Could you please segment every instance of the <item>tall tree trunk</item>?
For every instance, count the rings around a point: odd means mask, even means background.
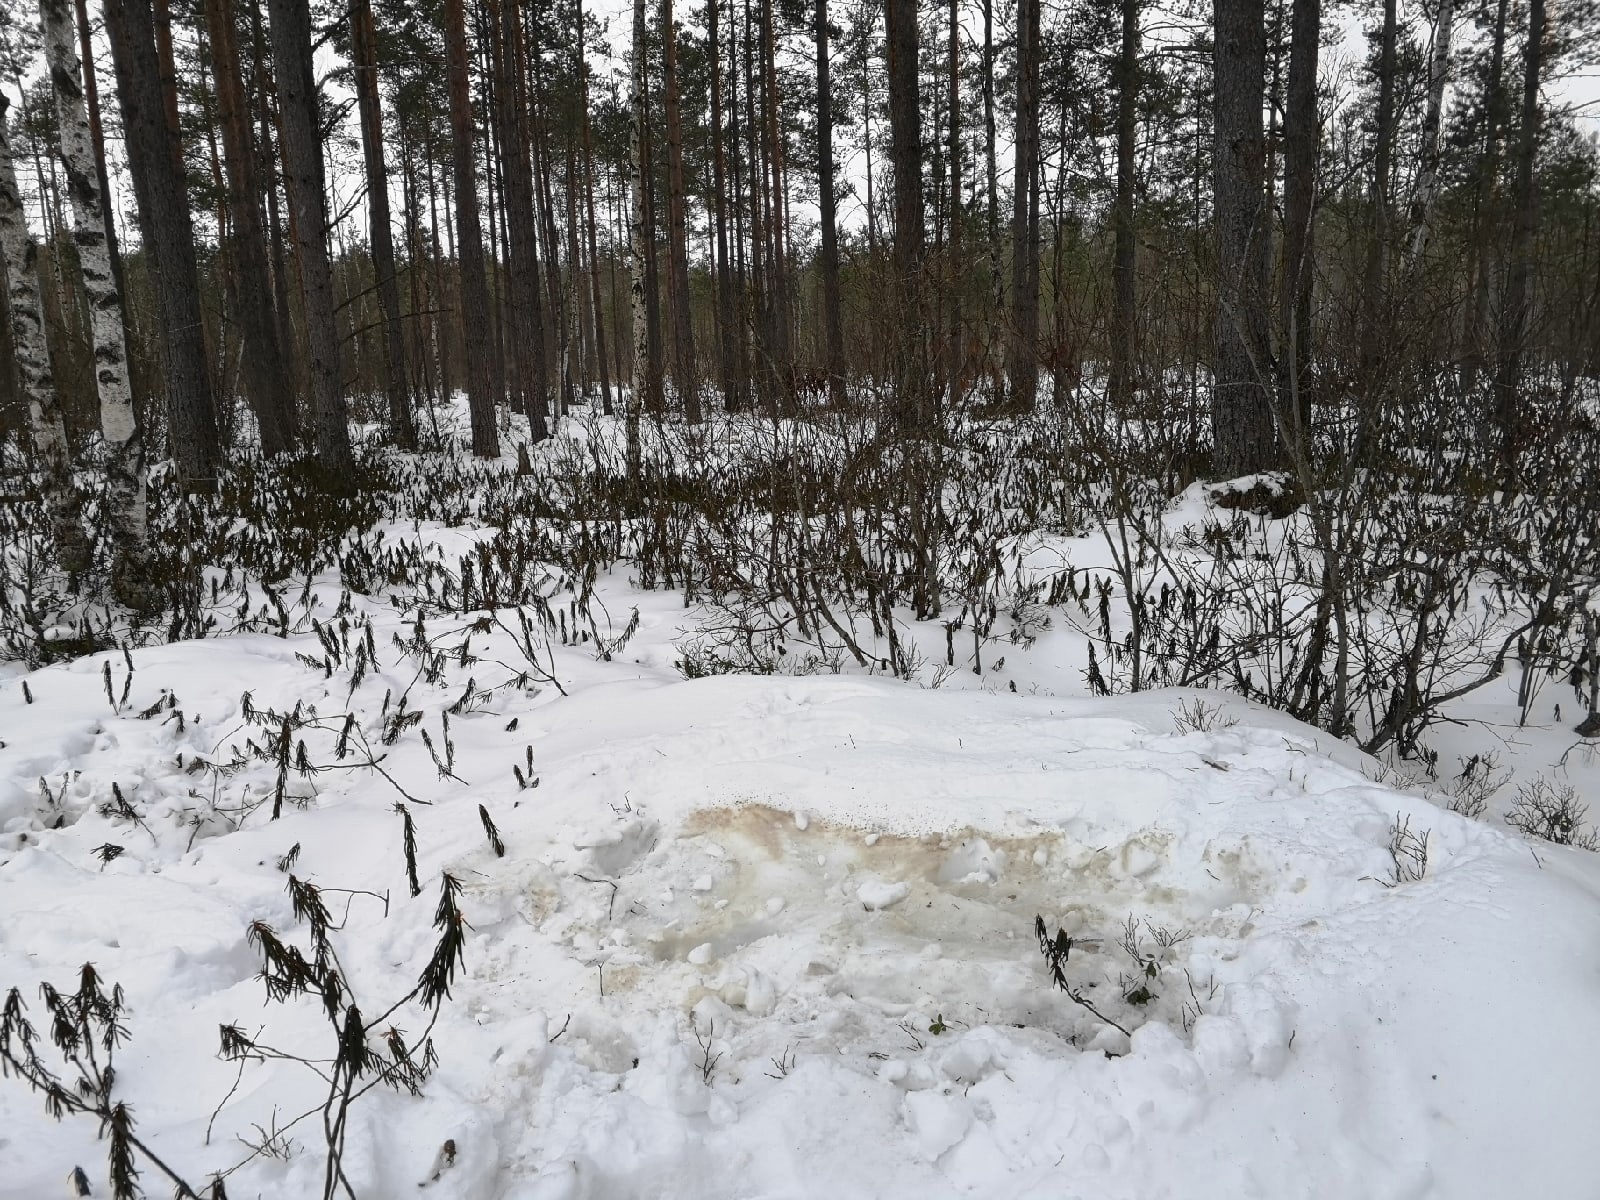
[[[47,345],[37,271],[37,248],[28,232],[9,142],[8,97],[0,90],[0,259],[5,267],[12,348],[18,365],[19,381],[28,406],[31,435],[42,470],[41,488],[61,565],[73,575],[87,568],[92,550],[83,527],[81,505],[72,481],[70,449],[53,377]]]
[[[251,25],[257,130],[256,149],[257,172],[265,202],[269,255],[272,271],[272,297],[279,344],[289,358],[299,358],[291,310],[287,262],[284,246],[276,183],[281,155],[277,154],[274,132],[276,125],[271,112],[271,100],[276,94],[272,84],[267,45],[262,26],[260,4],[253,3],[248,6]]]
[[[785,148],[780,119],[781,100],[776,70],[776,41],[775,10],[772,0],[762,0],[762,50],[766,161],[770,175],[770,199],[768,228],[771,238],[768,276],[770,284],[769,343],[780,412],[792,412],[795,404],[788,258],[787,177]]]
[[[1136,125],[1139,88],[1140,0],[1121,0],[1121,35],[1117,65],[1117,125],[1116,190],[1113,208],[1114,243],[1113,266],[1114,297],[1110,333],[1110,399],[1119,412],[1126,413],[1133,398],[1134,374],[1137,362],[1136,329],[1136,238],[1135,219]]]
[[[588,250],[596,357],[601,387],[603,412],[611,416],[613,404],[609,375],[598,243],[598,235],[594,194],[595,172],[595,159],[589,108],[589,69],[584,51],[584,17],[581,0],[579,0],[577,17],[579,33],[578,69],[581,82],[582,129],[584,158],[584,184]],[[717,152],[721,152],[719,138]]]
[[[646,0],[634,0],[632,38],[630,104],[631,123],[630,146],[630,290],[633,354],[631,382],[625,413],[626,456],[629,481],[637,488],[642,471],[639,417],[641,407],[653,403],[648,395],[652,373],[649,366],[651,352],[648,315],[647,178],[644,143],[648,113],[646,100],[647,48]]]
[[[396,261],[392,238],[388,170],[386,166],[378,78],[376,34],[370,0],[356,0],[350,17],[356,85],[367,186],[371,251],[384,328],[385,385],[392,437],[403,450],[415,449],[417,437],[407,375]]]
[[[830,72],[831,38],[827,0],[816,0],[815,52],[817,61],[818,171],[824,346],[824,359],[830,403],[836,407],[843,405],[845,392],[840,278],[837,239],[837,199],[833,145],[833,126]]]
[[[194,491],[214,487],[220,452],[200,308],[195,246],[177,128],[169,123],[155,41],[155,22],[149,0],[105,0],[104,11],[112,48],[127,151],[146,249],[154,261],[166,365],[168,441],[184,486]]]
[[[1379,89],[1371,200],[1371,221],[1363,287],[1363,311],[1362,352],[1363,374],[1370,378],[1380,359],[1385,335],[1391,216],[1390,196],[1395,128],[1397,52],[1397,0],[1384,0],[1383,23],[1380,36]]]
[[[900,336],[900,359],[894,408],[895,420],[905,432],[923,428],[930,422],[926,380],[920,360],[924,349],[921,279],[925,244],[924,212],[921,187],[922,153],[918,74],[919,36],[916,0],[887,0],[887,44],[895,225],[893,265]]]
[[[488,296],[473,151],[475,129],[471,103],[463,0],[445,0],[445,33],[454,172],[456,182],[457,256],[460,268],[461,310],[466,349],[467,391],[474,454],[484,458],[499,457],[495,407],[496,398],[490,364]]]
[[[1527,423],[1524,416],[1521,386],[1532,323],[1532,280],[1540,212],[1538,183],[1535,168],[1542,122],[1539,95],[1546,32],[1546,0],[1529,0],[1528,31],[1524,60],[1524,81],[1516,166],[1516,197],[1515,220],[1501,320],[1495,379],[1496,422],[1499,428],[1502,473],[1508,481],[1516,480],[1525,448]]]
[[[677,62],[677,40],[671,0],[661,0],[661,35],[663,43],[663,80],[668,162],[668,249],[672,320],[674,386],[690,424],[698,424],[702,419],[695,355],[688,271],[686,210],[682,142],[682,131]]]
[[[1266,332],[1269,225],[1264,205],[1264,153],[1263,112],[1266,55],[1263,0],[1216,0],[1214,43],[1214,206],[1216,233],[1217,297],[1214,327],[1213,392],[1214,471],[1223,479],[1272,468],[1279,459],[1270,385],[1273,373]]]
[[[512,405],[528,413],[531,435],[536,442],[548,436],[549,393],[535,211],[530,155],[527,75],[521,68],[525,51],[519,0],[499,0],[499,31],[495,39],[495,123],[499,130],[504,216],[508,239],[509,274],[506,301],[509,314],[510,348],[508,378],[512,388]]]
[[[1017,106],[1012,226],[1012,310],[1008,370],[1012,404],[1023,410],[1032,410],[1036,399],[1038,382],[1039,247],[1038,242],[1039,100],[1038,41],[1040,29],[1040,0],[1019,0],[1017,15]]]
[[[1435,207],[1439,193],[1441,160],[1440,143],[1446,89],[1449,80],[1453,34],[1454,0],[1440,0],[1434,28],[1428,79],[1428,95],[1422,129],[1418,171],[1409,210],[1410,230],[1406,255],[1407,274],[1415,268],[1430,238]]]
[[[80,59],[83,70],[83,86],[97,179],[102,197],[110,196],[104,140],[104,134],[94,62],[91,31],[86,0],[74,0]],[[114,217],[110,204],[102,204],[107,249],[110,258],[112,274],[119,295],[127,295]],[[122,313],[125,343],[131,342],[130,317],[124,305]]]
[[[1307,450],[1311,416],[1311,393],[1308,369],[1312,343],[1311,324],[1314,266],[1314,216],[1319,133],[1316,89],[1320,32],[1321,0],[1294,0],[1291,21],[1291,42],[1284,124],[1284,215],[1283,256],[1278,311],[1280,333],[1278,371],[1279,407],[1291,446],[1302,455]]]
[[[958,0],[948,0],[948,51],[949,161],[950,165],[949,206],[948,272],[950,293],[950,313],[948,337],[948,395],[951,408],[957,403],[964,374],[962,296],[964,285],[963,238],[963,157],[960,84],[960,9]]]
[[[262,452],[270,457],[291,449],[294,442],[294,392],[271,303],[272,285],[264,218],[260,206],[260,188],[236,40],[232,0],[206,0],[206,14],[227,178],[227,205],[232,231],[233,267],[239,282],[234,299],[242,341],[242,369],[246,389],[259,427]]]
[[[329,261],[324,196],[324,175],[316,90],[313,76],[310,16],[307,0],[267,0],[279,103],[285,188],[293,216],[292,229],[301,287],[311,381],[311,416],[318,456],[334,481],[345,477],[353,460],[342,381],[333,282]]]
[[[1469,303],[1467,347],[1463,376],[1463,388],[1470,391],[1488,359],[1488,349],[1493,339],[1491,304],[1491,283],[1494,272],[1494,234],[1501,163],[1501,141],[1507,122],[1504,68],[1509,0],[1498,0],[1491,36],[1490,60],[1485,85],[1486,118],[1483,150],[1478,167],[1473,256],[1474,261],[1472,294]]]
[[[722,104],[722,56],[719,19],[719,0],[706,0],[710,67],[710,102],[712,133],[712,200],[716,253],[715,285],[721,380],[726,411],[735,411],[743,406],[737,366],[737,334],[734,327],[733,284],[729,258],[727,175],[724,143],[726,138]],[[825,189],[823,197],[823,253],[826,258],[831,199]]]
[[[114,554],[114,588],[119,598],[135,609],[153,608],[157,600],[149,588],[144,447],[133,404],[120,292],[117,287],[105,233],[104,196],[101,191],[81,82],[74,17],[67,0],[40,0],[41,22],[55,100],[62,156],[74,220],[74,238],[90,315],[102,433],[106,451],[107,497],[110,536]]]

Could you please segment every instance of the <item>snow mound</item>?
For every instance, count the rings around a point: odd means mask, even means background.
[[[116,1084],[161,1154],[197,1179],[242,1157],[238,1140],[319,1102],[293,1063],[235,1065],[214,1058],[216,1026],[237,1020],[263,1041],[320,1053],[318,1014],[308,1006],[265,1006],[245,928],[257,917],[293,932],[280,858],[323,887],[356,889],[338,935],[354,987],[387,994],[427,956],[437,872],[459,877],[469,933],[464,968],[433,1032],[442,1066],[418,1098],[376,1090],[357,1104],[345,1167],[359,1195],[481,1200],[786,1197],[1485,1197],[1593,1194],[1587,1135],[1600,1059],[1600,860],[1540,848],[1368,781],[1348,749],[1328,758],[1312,731],[1266,715],[1220,732],[1173,734],[1173,696],[1078,702],[916,690],[872,680],[722,678],[664,685],[592,663],[562,699],[498,693],[495,709],[455,720],[457,785],[402,742],[386,766],[415,795],[422,896],[409,897],[391,784],[369,772],[329,772],[276,822],[260,807],[236,829],[208,826],[205,793],[182,764],[239,741],[237,679],[290,696],[308,675],[275,639],[232,639],[136,653],[141,681],[179,681],[190,720],[165,724],[106,709],[96,660],[34,674],[32,706],[8,687],[1,696],[0,987],[66,981],[85,960],[128,989],[131,1037]],[[16,1082],[0,1086],[0,1198],[48,1195],[75,1163],[104,1173],[92,1126],[50,1123]],[[322,1167],[312,1121],[287,1159],[261,1156],[228,1181],[231,1195],[318,1195]],[[1429,835],[1427,873],[1397,884],[1388,844],[1397,817]],[[1036,919],[1072,941],[1056,988],[1035,936]],[[539,787],[522,788],[509,769],[532,745]],[[136,825],[105,803],[113,780],[140,816]],[[477,805],[497,824],[506,857],[486,846]]]

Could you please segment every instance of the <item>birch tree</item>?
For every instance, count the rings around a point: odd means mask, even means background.
[[[5,262],[12,341],[23,393],[27,403],[32,440],[42,468],[42,491],[62,566],[70,572],[82,571],[90,561],[90,546],[82,525],[81,508],[72,480],[69,448],[64,421],[55,390],[45,336],[37,274],[37,250],[27,230],[10,146],[7,96],[0,91],[0,255]]]
[[[90,315],[95,364],[95,382],[105,454],[108,530],[114,556],[114,594],[134,608],[148,608],[151,598],[147,593],[147,527],[144,450],[135,415],[127,362],[121,298],[113,272],[105,231],[104,206],[83,93],[74,16],[68,0],[39,0],[43,40],[52,83],[62,155],[74,223],[73,235]]]

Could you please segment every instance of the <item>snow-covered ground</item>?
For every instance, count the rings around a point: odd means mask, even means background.
[[[427,634],[455,646],[465,630],[478,661],[427,683],[391,637],[412,633],[404,614],[357,596],[351,619],[370,620],[379,664],[361,675],[307,665],[324,653],[315,634],[232,636],[94,656],[0,681],[0,989],[18,988],[38,1024],[40,981],[71,986],[85,961],[126,990],[130,1042],[117,1052],[115,1096],[131,1105],[140,1137],[195,1186],[248,1158],[225,1182],[229,1197],[314,1197],[323,1194],[322,1079],[336,1047],[317,1003],[268,1003],[250,922],[307,945],[286,888],[290,875],[324,888],[349,986],[370,1016],[406,994],[433,950],[441,873],[458,878],[468,930],[463,963],[432,1032],[440,1065],[417,1097],[379,1087],[354,1102],[343,1166],[357,1196],[465,1200],[843,1197],[1394,1197],[1600,1197],[1592,1140],[1600,1109],[1600,856],[1538,843],[1377,782],[1377,764],[1311,728],[1215,694],[1198,724],[1194,692],[1083,700],[1081,677],[1044,654],[1016,667],[1025,685],[930,689],[868,677],[722,677],[684,682],[674,665],[686,613],[675,595],[632,593],[613,580],[604,596],[620,627],[637,605],[639,631],[606,662],[587,645],[554,648],[555,686],[514,683],[519,663],[507,634],[437,618]],[[46,1118],[39,1097],[0,1081],[0,1198],[56,1196],[75,1165],[109,1195],[94,1122]],[[270,819],[279,772],[268,742],[298,702],[308,770],[290,769],[281,819]],[[309,1061],[225,1061],[216,1053],[222,1025]],[[1073,939],[1062,990],[1053,986],[1035,919]],[[1428,842],[1422,878],[1390,854],[1397,826]],[[419,897],[408,888],[399,801],[415,820]],[[1567,767],[1586,799],[1599,793],[1595,763],[1577,754]],[[383,741],[401,693],[422,719]],[[390,1019],[414,1037],[430,1015],[413,1003]],[[478,816],[481,804],[505,845],[497,858]],[[488,693],[459,705],[469,676]],[[150,1195],[171,1190],[146,1166]]]

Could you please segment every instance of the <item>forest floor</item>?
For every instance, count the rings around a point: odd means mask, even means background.
[[[350,616],[371,627],[379,662],[360,677],[308,665],[325,652],[317,634],[245,634],[92,655],[30,672],[0,667],[0,989],[17,988],[41,1027],[40,982],[71,990],[85,961],[126,990],[128,1043],[117,1051],[115,1094],[132,1108],[141,1138],[198,1188],[228,1168],[228,1197],[315,1198],[324,1190],[323,1079],[337,1046],[318,1002],[268,1002],[250,922],[306,945],[285,887],[290,874],[323,887],[348,988],[373,1015],[407,993],[430,957],[442,872],[460,880],[465,959],[431,1030],[439,1065],[417,1096],[379,1086],[353,1102],[342,1167],[358,1197],[440,1200],[745,1200],[812,1197],[1573,1198],[1600,1196],[1592,1148],[1600,1037],[1600,855],[1529,840],[1503,823],[1508,787],[1474,820],[1326,734],[1225,695],[1171,691],[1088,698],[1077,636],[1057,628],[982,677],[960,672],[936,689],[864,675],[682,678],[682,596],[636,590],[619,574],[599,587],[619,631],[637,608],[637,631],[607,659],[591,643],[551,647],[554,685],[523,680],[510,634],[438,618],[427,635],[468,634],[479,665],[427,683],[400,649],[416,619],[377,596],[353,596]],[[105,1146],[92,1119],[53,1120],[18,1080],[0,1082],[0,1199],[57,1196],[75,1165],[107,1196]],[[1445,765],[1494,747],[1519,781],[1552,771],[1573,740],[1541,700],[1520,729],[1510,681],[1475,693],[1438,745]],[[1580,749],[1558,769],[1585,802],[1600,801],[1600,761]],[[217,1028],[308,1061],[219,1058]],[[1036,938],[1036,920],[1073,939],[1057,988]],[[398,801],[414,819],[419,896],[411,894]],[[298,704],[295,750],[281,773],[272,738]],[[337,744],[350,716],[382,770]],[[396,695],[421,715],[384,744]],[[398,535],[470,542],[474,529],[396,529]],[[412,1003],[391,1020],[415,1037],[430,1015]],[[154,1196],[171,1190],[148,1165],[140,1180]],[[505,849],[497,856],[478,813],[481,804]]]

